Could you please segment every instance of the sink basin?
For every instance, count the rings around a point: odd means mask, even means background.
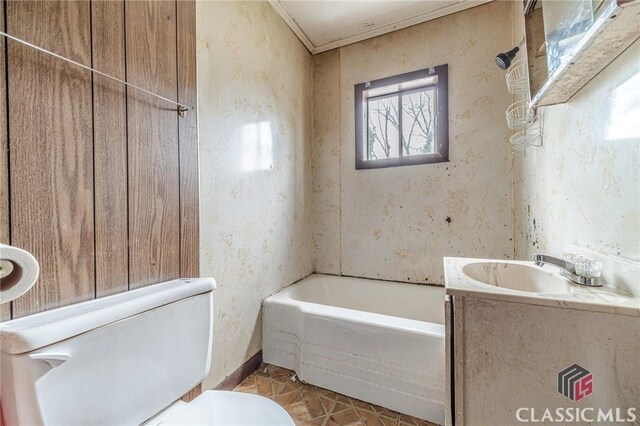
[[[444,257],[445,273],[445,287],[447,295],[453,297],[483,299],[516,303],[525,303],[546,306],[577,309],[597,312],[630,315],[640,317],[640,299],[609,285],[598,287],[581,286],[572,282],[561,275],[561,269],[551,265],[538,266],[530,261],[482,259]]]
[[[481,283],[498,287],[521,291],[551,294],[571,293],[572,289],[572,285],[566,280],[556,274],[548,272],[537,266],[496,261],[492,262],[480,262],[470,263],[462,267],[462,272],[470,278]]]

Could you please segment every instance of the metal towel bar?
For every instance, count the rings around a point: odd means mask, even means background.
[[[133,84],[90,67],[38,46],[2,31],[0,31],[0,35],[2,35],[8,39],[12,40],[52,56],[92,72],[118,82],[125,85],[170,103],[176,105],[178,114],[183,118],[189,110],[193,109],[193,107],[187,106],[171,99],[162,96],[145,89]]]

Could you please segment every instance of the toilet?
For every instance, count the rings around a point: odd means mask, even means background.
[[[212,352],[212,294],[216,282],[210,278],[174,280],[9,321],[0,324],[0,398],[5,425],[207,425],[294,426],[294,422],[283,408],[269,399],[257,395],[223,391],[206,391],[189,403],[178,399],[203,380],[209,372]]]

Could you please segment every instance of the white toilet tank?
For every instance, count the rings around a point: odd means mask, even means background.
[[[0,398],[6,425],[138,425],[165,408],[201,381],[209,372],[212,338],[212,292],[216,283],[210,278],[175,280],[13,320],[0,324]]]

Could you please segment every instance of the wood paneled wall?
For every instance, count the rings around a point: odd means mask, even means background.
[[[10,207],[11,245],[26,249],[36,257],[40,265],[40,277],[35,286],[12,304],[14,318],[52,308],[94,298],[94,259],[92,104],[92,79],[90,73],[60,60],[55,60],[27,46],[8,41],[7,60]],[[84,64],[91,64],[91,41],[90,8],[88,2],[51,2],[11,0],[6,3],[7,32]]]
[[[93,98],[94,165],[95,245],[95,280],[96,298],[128,290],[128,202],[127,103],[127,88],[121,84],[99,75],[94,75]],[[121,1],[92,1],[92,29],[93,67],[115,77],[126,80],[124,6]]]
[[[0,94],[0,242],[9,242],[9,188],[8,183],[9,173],[8,166],[9,162],[8,157],[8,142],[7,131],[6,108],[6,73],[5,50],[6,43],[4,37],[0,37],[0,87],[2,91]],[[11,308],[10,304],[2,304],[0,307],[0,322],[11,317]],[[0,27],[4,32],[4,2],[0,0]],[[0,415],[0,424],[2,419]]]
[[[0,149],[0,241],[31,251],[41,264],[41,275],[34,288],[11,304],[0,307],[1,319],[18,317],[183,276],[198,276],[198,159],[195,109],[180,118],[174,105],[11,41],[0,38]],[[44,1],[6,0],[0,2],[1,23],[8,33],[187,105],[196,104],[195,23],[194,0],[62,0]]]

